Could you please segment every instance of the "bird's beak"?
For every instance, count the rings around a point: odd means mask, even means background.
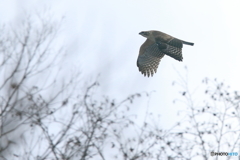
[[[142,35],[142,32],[140,32],[139,35]]]

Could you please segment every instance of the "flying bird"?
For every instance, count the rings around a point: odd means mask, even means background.
[[[182,54],[182,50],[183,44],[192,46],[195,44],[193,43],[184,41],[159,31],[152,30],[150,31],[143,31],[138,34],[142,35],[142,36],[147,38],[145,42],[141,45],[137,61],[137,65],[139,69],[140,72],[145,76],[153,76],[153,74],[157,72],[157,69],[161,59],[166,55],[167,55],[179,61],[183,60]]]

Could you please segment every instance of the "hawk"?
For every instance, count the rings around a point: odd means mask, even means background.
[[[153,74],[157,72],[157,69],[161,59],[166,55],[167,55],[179,61],[182,61],[183,57],[182,56],[182,50],[183,44],[194,46],[194,43],[184,41],[159,31],[151,30],[153,31],[143,31],[138,34],[142,35],[142,36],[147,38],[145,42],[141,45],[137,61],[137,65],[139,69],[140,72],[145,76],[153,76]]]

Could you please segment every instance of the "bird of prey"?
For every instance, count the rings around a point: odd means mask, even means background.
[[[139,69],[140,72],[145,76],[153,76],[153,74],[157,72],[157,69],[160,61],[164,56],[165,54],[179,61],[182,61],[183,57],[182,56],[182,50],[183,44],[194,46],[194,43],[184,41],[159,31],[152,30],[150,31],[143,31],[138,34],[142,35],[142,36],[147,38],[145,42],[141,45],[137,61],[137,65]]]

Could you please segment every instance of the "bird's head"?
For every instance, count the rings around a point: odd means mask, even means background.
[[[150,36],[150,32],[146,31],[141,31],[143,32],[138,33],[144,37],[148,38]]]

